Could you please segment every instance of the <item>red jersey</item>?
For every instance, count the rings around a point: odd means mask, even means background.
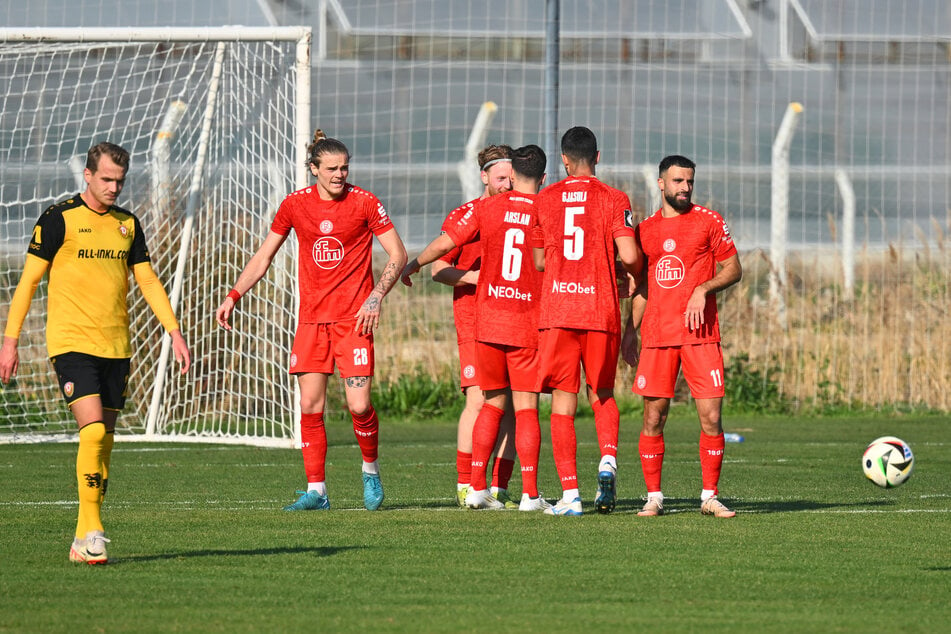
[[[475,336],[477,341],[527,348],[536,348],[538,342],[537,303],[541,274],[534,268],[530,236],[535,214],[535,195],[510,191],[478,201],[447,233],[458,246],[479,235],[481,248],[481,268],[476,294]]]
[[[296,191],[287,196],[281,205],[271,226],[271,231],[286,236],[293,228],[299,243],[299,262],[300,323],[330,323],[354,318],[374,286],[372,267],[372,237],[390,231],[393,226],[382,203],[371,193],[347,183],[343,196],[337,200],[321,200],[316,185]]]
[[[638,224],[636,235],[647,259],[648,300],[640,331],[642,345],[649,348],[685,345],[720,341],[720,335],[715,294],[707,294],[704,312],[704,322],[699,329],[691,331],[684,325],[684,312],[689,298],[697,286],[713,278],[716,272],[716,262],[721,262],[737,253],[729,228],[718,213],[695,204],[689,211],[673,217],[665,217],[658,211]]]
[[[543,189],[538,196],[537,228],[534,233],[534,246],[545,248],[545,269],[542,287],[539,326],[542,330],[555,327],[621,333],[620,316],[615,264],[615,237],[633,236],[630,200],[626,194],[603,183],[594,177],[570,177]]]
[[[453,311],[458,343],[467,343],[475,340],[474,332],[475,320],[475,306],[476,286],[469,284],[453,287]],[[477,237],[470,242],[458,246],[440,259],[461,270],[471,271],[480,269],[481,263],[481,248]],[[441,228],[442,232],[447,232],[451,226],[455,225],[462,216],[469,212],[480,199],[475,199],[453,210],[444,221]]]

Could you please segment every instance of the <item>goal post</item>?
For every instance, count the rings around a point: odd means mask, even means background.
[[[129,295],[133,355],[128,399],[116,431],[126,438],[293,446],[296,429],[297,397],[286,359],[297,320],[296,247],[289,243],[275,259],[268,274],[244,299],[234,317],[235,330],[227,334],[214,324],[214,310],[266,234],[282,196],[309,183],[306,148],[310,137],[310,27],[222,27],[204,28],[0,29],[0,100],[0,321],[6,323],[10,300],[18,280],[33,224],[46,206],[80,192],[86,149],[103,140],[128,148],[132,161],[119,204],[135,213],[143,225],[154,267],[169,293],[193,356],[193,369],[183,377],[170,355],[169,341],[136,287]],[[76,427],[59,393],[45,350],[45,280],[39,287],[19,340],[20,365],[16,382],[0,388],[0,441],[29,442],[72,437]]]

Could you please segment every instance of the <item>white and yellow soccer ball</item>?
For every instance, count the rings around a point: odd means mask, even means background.
[[[911,476],[914,466],[914,457],[910,446],[899,438],[891,436],[885,436],[876,439],[867,446],[862,458],[862,466],[865,476],[876,485],[885,488],[893,488],[901,485]]]

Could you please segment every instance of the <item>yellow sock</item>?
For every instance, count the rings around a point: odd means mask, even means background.
[[[114,430],[109,431],[107,430],[104,437],[102,449],[102,476],[101,499],[104,498],[107,492],[109,472],[111,460],[111,455],[113,448],[115,435]]]
[[[82,427],[79,432],[79,446],[77,454],[76,469],[78,486],[79,508],[76,532],[76,537],[82,539],[92,530],[103,530],[100,517],[103,470],[102,460],[105,431],[105,425],[101,422],[93,422]]]

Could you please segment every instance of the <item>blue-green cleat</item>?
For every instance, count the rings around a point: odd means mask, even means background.
[[[362,474],[364,489],[364,504],[366,509],[372,511],[378,509],[384,500],[384,493],[379,474],[369,474],[365,472]]]
[[[292,504],[283,507],[283,510],[288,511],[321,510],[330,510],[330,503],[327,495],[321,495],[316,491],[311,491],[296,491],[300,496],[297,501]]]
[[[595,502],[596,511],[601,514],[609,514],[614,510],[616,503],[616,477],[614,472],[609,470],[605,470],[598,473],[598,487]]]

